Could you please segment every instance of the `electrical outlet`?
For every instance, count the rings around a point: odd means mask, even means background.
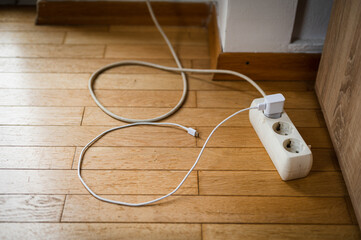
[[[300,178],[307,176],[312,166],[313,161],[312,152],[305,142],[292,122],[286,113],[283,111],[281,118],[274,119],[266,117],[263,112],[253,108],[249,113],[250,121],[257,134],[270,157],[280,176],[285,181]],[[253,100],[251,107],[257,106],[259,104],[264,102],[263,98]]]

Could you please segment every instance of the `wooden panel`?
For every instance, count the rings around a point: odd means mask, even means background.
[[[36,239],[41,240],[50,239],[59,240],[66,239],[70,240],[85,239],[92,239],[95,237],[103,239],[117,239],[121,240],[132,239],[155,240],[164,240],[168,239],[179,240],[189,240],[187,239],[201,240],[201,228],[200,224],[147,224],[105,223],[24,223],[0,223],[0,239],[20,239],[29,240]]]
[[[33,59],[25,58],[0,58],[0,65],[3,68],[0,68],[0,72],[7,73],[17,73],[25,72],[34,73],[92,73],[100,68],[104,66],[115,62],[130,59],[63,59],[65,58],[53,59],[37,58]],[[123,66],[125,67],[120,67],[109,70],[108,72],[127,73],[163,73],[163,71],[157,70],[155,69],[137,66]],[[151,62],[158,64],[170,66],[176,66],[173,59],[169,60],[159,59],[161,60],[152,59]],[[182,60],[183,67],[190,67],[190,60]],[[143,59],[144,62],[149,60]]]
[[[127,32],[131,31],[138,32],[155,32],[160,33],[154,24],[148,25],[135,25],[137,26],[126,24],[122,24],[124,25],[110,25],[109,27],[109,31],[112,32]],[[207,34],[209,30],[205,27],[195,26],[177,25],[179,26],[171,25],[163,25],[162,27],[163,31],[167,34],[172,32],[185,33],[198,33]]]
[[[83,146],[96,136],[104,131],[109,129],[109,127],[67,126],[0,126],[0,131],[2,134],[2,138],[0,138],[0,146],[6,146]],[[195,138],[186,133],[182,130],[169,127],[139,126],[140,127],[126,128],[110,133],[96,143],[94,146],[153,146],[186,147],[195,147]]]
[[[82,173],[84,179],[92,190],[99,194],[166,194],[172,191],[184,177],[186,173],[185,171],[136,171],[106,170],[102,171],[90,170],[85,170]],[[71,170],[0,170],[0,178],[1,182],[0,189],[0,194],[83,194],[88,192],[79,181],[76,170]],[[193,172],[189,177],[177,194],[187,194],[196,195],[198,192],[197,173]]]
[[[65,44],[159,44],[164,45],[165,43],[163,37],[157,32],[149,32],[145,34],[139,31],[119,32],[81,32],[68,32],[65,39]],[[171,32],[166,35],[172,43],[175,44],[181,43],[184,44],[192,44],[203,45],[206,40],[206,34],[202,33],[189,33],[175,32]]]
[[[224,69],[236,71],[246,75],[255,80],[315,80],[321,55],[321,54],[291,53],[233,53],[223,52],[218,55],[217,64],[217,69]],[[231,79],[238,80],[239,78],[228,75],[220,75],[216,74],[213,79],[222,80],[226,79],[233,80]]]
[[[153,59],[151,58],[162,59],[171,59],[172,55],[168,47],[169,46],[149,45],[150,44],[144,45],[133,45],[125,44],[127,45],[121,44],[123,45],[108,45],[105,55],[106,58],[127,58],[131,59],[138,58],[146,58]],[[186,46],[182,45],[174,48],[179,58],[184,59],[208,59],[209,57],[208,50],[207,46]]]
[[[208,142],[207,146],[212,147],[261,147],[263,146],[255,132],[252,127],[220,127],[209,142]],[[323,128],[298,128],[298,130],[305,141],[308,144],[315,148],[332,148],[332,144],[328,134],[327,129]],[[200,136],[197,140],[197,146],[201,147],[211,131],[214,127],[199,127],[196,129],[200,132]]]
[[[334,4],[332,12],[319,72],[316,83],[316,91],[324,113],[326,121],[345,179],[356,214],[358,218],[359,225],[361,228],[361,174],[361,166],[360,162],[361,156],[361,134],[360,129],[361,107],[360,103],[361,97],[361,84],[360,86],[361,70],[361,2],[356,0],[347,1],[347,2],[336,0]]]
[[[20,169],[24,169],[28,168],[33,169],[70,169],[72,164],[75,148],[71,147],[0,147],[0,155],[2,156],[0,159],[0,168],[3,169],[9,168],[14,169],[18,168]]]
[[[260,223],[299,223],[350,224],[351,220],[348,214],[346,204],[344,198],[288,197],[239,197],[235,196],[231,197],[215,196],[188,196],[172,197],[160,204],[153,205],[152,207],[140,208],[136,208],[122,207],[101,202],[90,196],[74,195],[68,195],[65,205],[62,220],[64,222],[154,222],[191,222],[196,223],[200,222],[217,223],[241,223],[245,222]],[[133,202],[139,202],[149,200],[156,196],[122,195],[124,196],[110,196],[114,199]]]
[[[41,44],[48,43],[55,44],[59,44],[63,42],[65,36],[65,32],[11,32],[7,32],[3,31],[5,32],[1,32],[0,39],[0,43],[12,43],[10,44],[19,43],[26,43]]]
[[[53,73],[0,73],[0,88],[37,88],[60,89],[87,89],[88,80],[91,74]],[[143,90],[147,89],[158,90],[183,90],[182,77],[178,74],[135,74],[120,74],[116,73],[108,74],[106,73],[101,75],[95,83],[95,89],[124,89]],[[187,77],[190,90],[245,90],[255,90],[250,84],[244,81],[211,81],[211,75],[201,75],[191,74]],[[258,81],[257,83],[266,91],[304,91],[313,90],[313,86],[314,82],[308,81]]]
[[[210,69],[211,67],[211,62],[209,60],[199,59],[195,59],[193,60],[192,61],[192,68],[197,69]],[[240,80],[240,78],[237,78],[237,80]]]
[[[280,181],[280,177],[277,171],[199,171],[199,191],[200,195],[256,195],[260,196],[264,195],[285,196],[343,196],[347,195],[347,191],[343,181],[342,176],[339,172],[312,172],[305,178],[286,182]]]
[[[10,7],[2,6],[0,9],[0,22],[31,22],[33,23],[36,17],[36,11],[35,7],[30,6],[28,7],[23,7],[19,12],[19,8]]]
[[[66,90],[30,89],[0,89],[0,105],[7,106],[17,105],[20,106],[57,106],[61,107],[68,106],[96,106],[90,95],[88,90]],[[99,99],[104,106],[121,106],[134,107],[138,106],[159,107],[172,107],[176,105],[181,97],[182,93],[181,91],[140,91],[112,90],[97,90],[96,93]],[[195,92],[189,92],[184,107],[195,107]]]
[[[64,196],[58,195],[53,195],[49,196],[43,195],[0,195],[0,222],[12,222],[16,221],[29,222],[58,222],[61,216],[61,212],[63,208],[64,200]]]
[[[149,147],[145,148],[121,147],[95,147],[88,150],[83,162],[82,169],[154,169],[187,170],[191,167],[199,153],[200,148],[155,148]],[[273,164],[264,148],[209,148],[207,147],[195,169],[198,170],[275,170]],[[326,149],[312,149],[314,159],[312,170],[319,171],[333,171],[340,170],[333,164],[337,160],[332,150]],[[77,148],[73,167],[76,170],[81,148]]]
[[[256,98],[261,98],[260,93],[252,91],[243,92],[231,91],[197,91],[197,107],[208,107],[235,108],[233,107],[244,108],[249,107],[250,103]],[[314,92],[286,92],[286,91],[281,93],[286,97],[285,108],[292,108],[315,109],[319,108],[317,98]],[[276,92],[270,92],[267,94],[278,93]],[[299,100],[302,99],[302,101]]]
[[[2,113],[2,117],[0,119],[0,124],[3,125],[80,125],[82,118],[83,111],[83,107],[0,107],[0,112]]]
[[[174,115],[163,121],[168,122],[175,122],[187,126],[215,126],[229,115],[239,110],[240,109],[228,109],[216,108],[212,109],[202,108],[182,108]],[[129,108],[111,107],[110,110],[118,115],[136,119],[145,118],[149,118],[162,115],[171,110],[170,108]],[[292,120],[296,127],[320,127],[321,125],[317,115],[318,111],[312,110],[303,110],[289,109],[287,112]],[[86,107],[83,119],[82,125],[112,125],[121,124],[118,120],[114,119],[107,115],[98,107]],[[241,114],[226,123],[222,126],[251,126],[249,120],[248,114]]]
[[[0,88],[8,88],[37,89],[41,88],[52,89],[87,89],[87,85],[90,75],[91,74],[74,74],[52,73],[0,73]]]
[[[78,26],[74,25],[66,26],[43,26],[35,25],[34,21],[35,19],[35,8],[32,12],[34,16],[33,17],[30,22],[0,22],[0,30],[3,31],[35,31],[37,32],[42,31],[46,32],[48,31],[53,32],[57,31],[61,32],[68,31],[107,31],[109,30],[109,26],[103,25],[84,25]]]
[[[154,90],[158,89],[165,90],[177,90],[183,89],[182,77],[178,74],[118,74],[102,74],[95,83],[95,89],[150,89]],[[211,81],[211,75],[205,75],[189,74],[187,77],[190,90],[224,90],[255,91],[254,87],[245,81]],[[314,82],[306,81],[276,81],[272,82],[266,81],[258,81],[257,83],[266,91],[304,91],[313,90],[313,86]]]
[[[88,150],[87,154],[83,163],[83,169],[174,169],[180,169],[187,170],[192,165],[200,150],[199,148],[164,148],[160,149],[156,148],[126,148],[104,147],[96,147]],[[207,148],[196,168],[198,170],[275,170],[274,166],[263,148]],[[339,169],[334,164],[336,158],[332,150],[324,149],[313,149],[314,161],[312,169],[316,171],[334,171]],[[77,167],[77,163],[81,149],[77,147],[73,169]]]
[[[0,57],[36,57],[59,58],[102,58],[104,53],[105,47],[104,45],[45,45],[41,44],[37,45],[21,44],[0,44]]]
[[[360,232],[356,226],[338,225],[339,226],[331,225],[281,225],[275,224],[271,225],[259,224],[202,224],[202,235],[204,240],[224,240],[222,239],[235,240],[241,239],[246,240],[252,240],[257,239],[257,240],[280,239],[302,239],[305,237],[316,240],[333,239],[345,239],[356,240],[361,238]]]
[[[106,1],[88,2],[84,1],[74,2],[63,1],[53,2],[49,2],[43,0],[37,3],[38,8],[37,23],[40,24],[130,24],[137,25],[148,24],[153,24],[148,12],[146,5],[142,2],[110,2]],[[161,25],[194,25],[203,26],[206,22],[209,11],[209,6],[205,3],[152,2],[152,7],[158,20]]]

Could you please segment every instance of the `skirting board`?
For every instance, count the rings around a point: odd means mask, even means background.
[[[120,24],[143,25],[148,25],[153,24],[146,6],[145,2],[132,2],[98,1],[94,2],[84,1],[63,1],[49,2],[45,0],[40,0],[37,4],[37,15],[36,24],[95,24],[99,25],[104,24]],[[184,25],[205,26],[209,15],[211,5],[207,3],[181,2],[152,2],[152,6],[159,22],[163,25]]]
[[[216,61],[217,63],[216,69],[224,69],[236,71],[246,75],[255,80],[315,80],[316,78],[321,54],[290,53],[220,53]],[[229,75],[224,75],[216,74],[214,77],[215,80],[226,80],[239,79]]]
[[[315,80],[317,75],[318,67],[321,58],[321,54],[293,53],[265,53],[229,52],[222,52],[217,20],[216,8],[213,6],[211,13],[210,20],[208,23],[209,43],[211,62],[211,68],[218,69],[224,69],[236,71],[246,75],[255,80]],[[215,74],[213,78],[215,80],[239,80],[239,78],[229,75]]]

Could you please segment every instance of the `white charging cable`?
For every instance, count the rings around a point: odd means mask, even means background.
[[[88,87],[91,95],[96,104],[107,114],[112,117],[116,119],[121,121],[133,123],[138,122],[155,122],[166,118],[173,114],[181,107],[184,102],[186,98],[187,92],[187,79],[185,73],[198,73],[203,74],[216,73],[232,75],[236,76],[247,81],[259,91],[264,98],[266,96],[265,92],[251,79],[245,75],[234,71],[229,70],[211,69],[193,69],[183,68],[168,38],[159,24],[155,16],[150,3],[148,0],[146,2],[150,14],[155,25],[163,37],[169,48],[178,67],[177,68],[165,66],[147,62],[133,60],[129,61],[122,61],[110,64],[103,67],[99,69],[90,76]],[[116,67],[123,66],[125,65],[137,65],[149,67],[158,69],[166,71],[177,72],[181,73],[183,82],[183,92],[181,98],[175,107],[165,114],[154,118],[144,119],[133,119],[120,116],[112,112],[108,109],[100,102],[95,94],[93,86],[95,82],[99,75],[107,70]]]
[[[123,61],[110,64],[101,68],[92,74],[89,81],[89,88],[91,96],[99,107],[107,114],[116,119],[126,122],[130,122],[131,124],[112,128],[101,133],[87,144],[82,150],[79,158],[78,167],[78,176],[81,182],[91,195],[100,200],[110,203],[128,206],[142,206],[154,203],[170,196],[179,190],[179,189],[183,184],[194,169],[202,155],[205,148],[208,142],[214,133],[220,126],[231,118],[242,112],[253,109],[266,109],[266,105],[260,105],[256,107],[251,107],[240,110],[227,117],[216,126],[211,132],[207,138],[198,156],[193,165],[175,189],[169,193],[161,197],[149,201],[138,203],[131,203],[113,200],[102,197],[93,192],[83,179],[81,173],[81,168],[84,156],[87,150],[96,142],[108,133],[120,129],[140,125],[163,126],[173,126],[181,128],[186,131],[192,136],[197,137],[198,133],[195,129],[186,127],[179,124],[171,123],[154,123],[154,121],[159,121],[169,116],[177,111],[181,106],[184,103],[187,92],[187,81],[185,73],[187,72],[194,73],[217,73],[234,75],[247,81],[259,91],[264,98],[266,95],[262,89],[251,79],[245,75],[234,71],[228,70],[202,69],[193,69],[183,68],[169,40],[160,26],[151,7],[149,0],[146,0],[147,6],[154,23],[163,37],[167,44],[177,64],[178,68],[171,67],[140,61]],[[155,118],[147,119],[131,119],[119,116],[113,113],[103,106],[94,93],[93,85],[99,75],[105,71],[112,68],[126,65],[138,65],[155,68],[167,71],[178,72],[182,75],[183,83],[183,93],[181,98],[177,105],[172,110],[165,114]]]
[[[144,122],[134,123],[126,125],[115,127],[105,131],[100,134],[92,140],[85,146],[81,152],[79,159],[78,166],[78,176],[80,180],[84,186],[89,192],[93,196],[98,199],[106,202],[115,204],[135,207],[142,206],[154,203],[159,201],[172,195],[179,190],[179,189],[183,184],[194,169],[202,155],[205,148],[207,144],[211,137],[218,128],[224,123],[231,118],[242,112],[253,109],[258,109],[258,107],[250,107],[238,111],[229,116],[218,124],[211,132],[204,143],[198,156],[193,165],[189,170],[182,180],[174,190],[167,194],[163,196],[149,201],[138,203],[131,203],[113,200],[103,197],[98,195],[90,189],[90,187],[86,184],[81,175],[81,167],[84,156],[89,147],[90,147],[101,138],[108,133],[119,129],[126,128],[134,126],[143,125],[168,126],[174,126],[179,127],[183,129],[193,136],[197,137],[198,135],[195,129],[189,128],[178,124],[172,123],[160,123]]]

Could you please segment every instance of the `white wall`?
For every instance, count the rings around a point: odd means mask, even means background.
[[[217,20],[219,28],[219,32],[221,40],[222,46],[223,48],[223,43],[225,42],[226,32],[226,28],[228,12],[228,4],[229,0],[218,0],[217,3]]]
[[[289,46],[289,51],[294,52],[322,52],[323,45],[326,34],[333,1],[331,0],[299,0],[295,23],[293,32],[292,37],[292,41]]]
[[[293,34],[293,39],[324,39],[327,31],[327,28],[332,6],[332,0],[299,0],[294,29]]]
[[[332,0],[234,0],[217,0],[218,21],[221,38],[222,47],[224,52],[321,52],[326,32],[332,5]]]

